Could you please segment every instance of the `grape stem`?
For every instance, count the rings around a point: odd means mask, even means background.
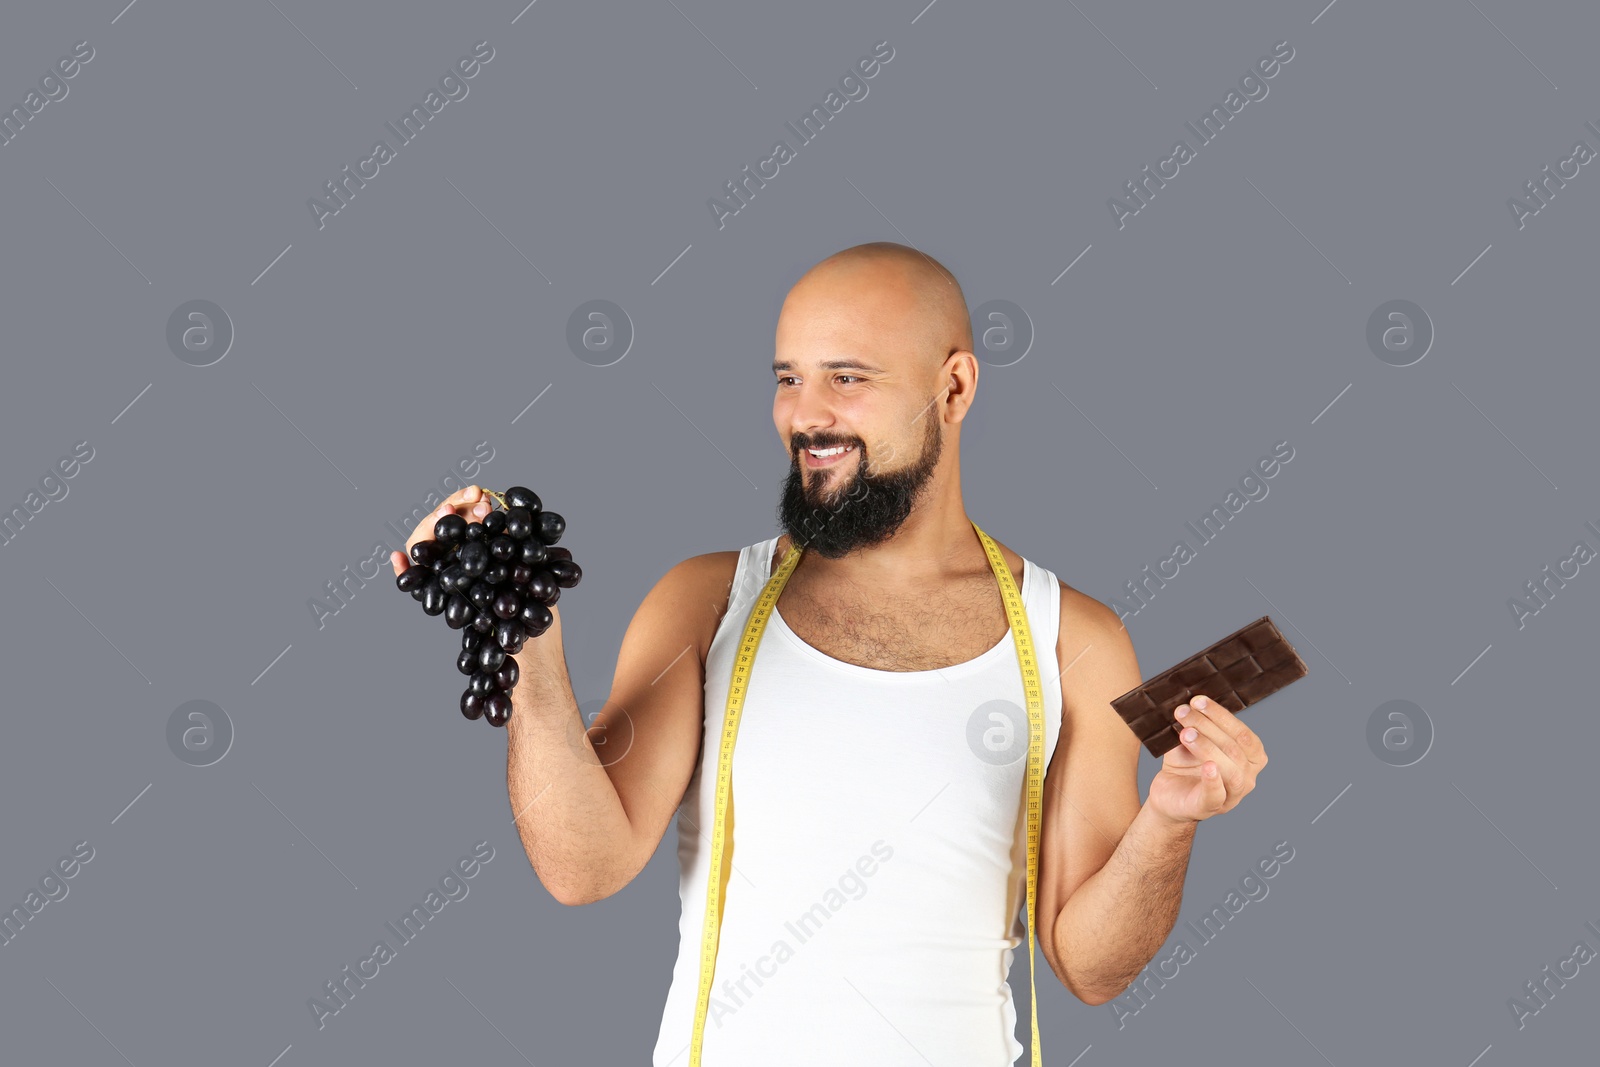
[[[500,510],[508,510],[508,506],[504,498],[504,495],[484,488],[483,493],[494,500],[499,506]]]

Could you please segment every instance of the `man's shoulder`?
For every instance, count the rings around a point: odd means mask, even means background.
[[[745,548],[753,550],[774,539],[767,536],[743,548],[710,551],[686,557],[672,567],[668,573],[690,578],[727,573],[731,577]],[[781,536],[777,538],[780,548],[787,538]]]
[[[1124,622],[1112,607],[1069,585],[1057,577],[1060,588],[1060,620],[1057,645],[1058,656],[1062,664],[1070,664],[1094,646],[1121,653],[1131,651],[1131,638]]]
[[[706,552],[685,558],[673,567],[669,574],[676,574],[681,581],[694,584],[702,584],[719,580],[730,585],[742,551],[737,549]]]
[[[661,580],[661,585],[671,590],[675,600],[695,606],[689,618],[705,625],[697,627],[707,640],[728,608],[742,550],[733,549],[707,552],[688,557],[673,566]],[[700,611],[702,605],[710,611]]]
[[[1073,629],[1102,635],[1124,631],[1125,627],[1113,608],[1076,588],[1057,577],[1060,595],[1062,630]]]
[[[684,641],[697,650],[699,662],[704,663],[722,619],[728,611],[740,553],[738,549],[697,554],[683,559],[669,568],[656,582],[641,602],[632,623],[647,640],[674,643],[682,650]]]
[[[1058,579],[1061,596],[1061,611],[1057,645],[1058,661],[1062,671],[1063,716],[1071,716],[1073,709],[1093,708],[1098,716],[1109,699],[1137,685],[1141,677],[1133,644],[1125,623],[1113,608]]]

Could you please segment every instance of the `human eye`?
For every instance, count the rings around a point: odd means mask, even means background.
[[[845,374],[836,376],[836,380],[849,379],[853,381],[859,381],[862,379],[858,376]]]

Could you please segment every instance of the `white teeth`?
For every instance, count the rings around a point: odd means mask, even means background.
[[[836,446],[831,448],[819,450],[815,449],[807,449],[811,454],[818,458],[824,458],[842,453],[850,450],[854,446]]]

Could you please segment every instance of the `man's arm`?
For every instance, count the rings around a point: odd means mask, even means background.
[[[1175,823],[1139,801],[1138,788],[1139,741],[1109,702],[1142,682],[1131,639],[1113,609],[1063,584],[1058,660],[1062,670],[1062,730],[1044,784],[1036,926],[1045,960],[1064,985],[1085,1004],[1100,1005],[1121,994],[1155,955],[1176,923],[1196,823]]]
[[[609,897],[630,882],[653,856],[693,774],[702,741],[704,659],[726,601],[737,551],[696,556],[673,567],[646,596],[624,635],[608,701],[586,729],[568,679],[559,621],[517,655],[520,671],[508,733],[507,784],[516,826],[532,866],[547,889],[563,904],[578,905]]]

